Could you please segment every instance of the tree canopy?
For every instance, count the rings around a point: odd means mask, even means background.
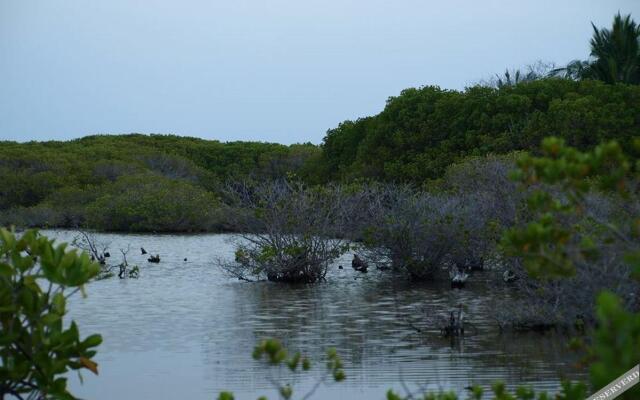
[[[340,179],[369,178],[381,180],[422,183],[426,180],[440,177],[449,165],[468,156],[476,156],[491,153],[506,153],[516,150],[536,150],[544,137],[554,135],[565,139],[567,143],[581,149],[591,148],[603,140],[616,139],[625,144],[640,130],[640,87],[631,85],[611,85],[591,80],[577,81],[555,78],[549,78],[496,88],[474,86],[461,91],[448,90],[433,86],[405,89],[399,96],[389,98],[383,111],[377,115],[343,123],[328,132],[324,139],[320,166],[326,179]]]

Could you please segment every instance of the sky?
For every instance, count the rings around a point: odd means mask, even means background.
[[[246,140],[289,143],[304,142],[320,143],[327,130],[335,127],[342,121],[375,114],[383,109],[387,98],[408,87],[435,85],[449,89],[461,89],[509,68],[520,67],[541,60],[560,64],[588,57],[591,25],[610,26],[615,12],[630,13],[640,21],[640,0],[437,0],[111,0],[0,0],[0,140],[66,140],[93,134],[148,133],[173,134],[225,141]]]

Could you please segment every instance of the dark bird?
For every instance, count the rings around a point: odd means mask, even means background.
[[[367,273],[368,265],[366,262],[359,258],[359,257],[356,253],[352,261],[352,268],[358,272]]]
[[[147,254],[147,252],[142,246],[141,248],[141,254],[143,255]]]

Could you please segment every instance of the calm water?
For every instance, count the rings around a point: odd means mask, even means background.
[[[574,356],[565,349],[563,337],[550,335],[500,335],[491,321],[492,299],[483,282],[487,273],[473,276],[466,290],[457,290],[431,285],[413,285],[378,273],[360,274],[350,268],[350,254],[339,262],[345,269],[332,268],[326,283],[293,287],[274,283],[246,283],[230,278],[214,266],[215,257],[233,257],[230,235],[104,235],[98,237],[110,243],[111,262],[120,262],[119,248],[132,247],[127,259],[141,268],[140,279],[108,279],[89,284],[87,298],[75,298],[71,305],[71,315],[79,324],[82,336],[100,332],[105,340],[96,359],[100,366],[100,376],[84,373],[84,383],[71,376],[73,392],[85,399],[214,399],[221,390],[232,390],[238,399],[254,399],[260,395],[278,398],[268,382],[269,377],[291,377],[266,367],[250,358],[253,346],[260,338],[279,337],[293,350],[298,350],[320,361],[327,347],[336,347],[345,364],[346,382],[319,387],[314,399],[383,399],[388,388],[415,390],[419,387],[440,388],[462,392],[471,383],[489,385],[498,379],[510,385],[529,384],[537,388],[555,390],[558,386],[557,376],[580,377],[573,368]],[[465,338],[454,342],[441,338],[433,324],[461,303],[468,305],[467,319],[472,323]],[[316,382],[325,365],[316,362],[313,372],[293,377],[294,393],[303,394]],[[160,253],[161,264],[149,264],[139,250],[141,246],[151,253]],[[47,235],[69,242],[74,233],[62,231],[44,231]],[[406,323],[407,317],[415,325],[434,328],[427,333],[418,333]]]

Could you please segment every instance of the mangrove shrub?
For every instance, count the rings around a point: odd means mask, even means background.
[[[26,392],[41,398],[73,399],[67,388],[67,378],[63,375],[70,370],[86,369],[97,374],[97,364],[92,359],[96,353],[95,349],[102,341],[100,335],[93,335],[81,339],[77,325],[72,321],[69,325],[65,321],[67,299],[99,272],[99,266],[91,261],[86,253],[77,254],[75,250],[67,251],[65,244],[58,245],[34,231],[27,231],[20,237],[2,227],[0,231],[0,322],[2,330],[0,336],[0,398],[10,395],[20,399]]]

